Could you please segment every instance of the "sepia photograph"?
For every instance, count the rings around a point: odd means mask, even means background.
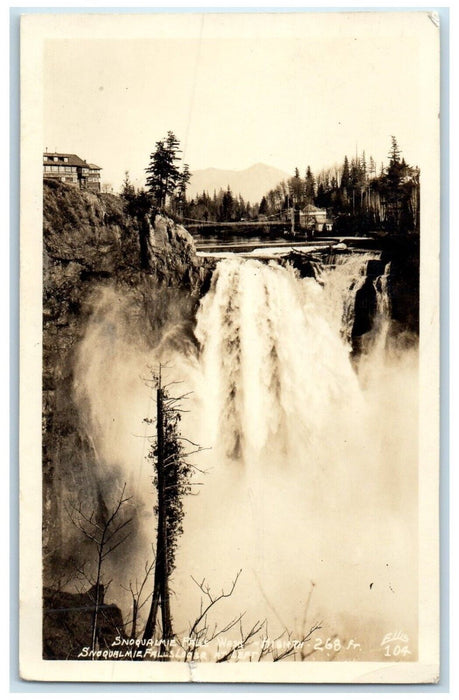
[[[439,679],[439,545],[438,510],[440,157],[439,142],[439,17],[430,11],[304,12],[192,12],[129,14],[30,14],[21,19],[21,409],[20,666],[25,680],[334,683],[436,683]]]

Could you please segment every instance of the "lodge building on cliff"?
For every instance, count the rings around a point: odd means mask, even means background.
[[[101,192],[100,177],[100,167],[85,160],[74,154],[62,153],[53,153],[45,152],[43,155],[43,178],[58,180],[67,184],[75,186],[81,189],[96,192]]]

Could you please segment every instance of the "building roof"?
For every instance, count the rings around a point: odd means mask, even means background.
[[[54,152],[56,153],[45,152],[42,157],[47,157],[52,159],[54,157],[64,158],[68,158],[67,164],[77,166],[83,167],[88,165],[80,157],[75,154],[64,153],[60,153]]]
[[[322,212],[320,213],[326,212],[326,208],[319,208],[312,204],[308,204],[304,207],[303,211],[306,213],[310,213],[312,214]]]
[[[94,164],[88,163],[75,154],[65,153],[56,153],[45,152],[42,157],[47,157],[51,159],[51,162],[53,157],[64,158],[68,158],[66,164],[69,165],[88,168],[92,170],[101,170],[102,168]]]

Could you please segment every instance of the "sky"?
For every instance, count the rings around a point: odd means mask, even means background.
[[[373,155],[377,163],[386,162],[391,134],[396,136],[407,162],[418,166],[423,124],[418,117],[423,108],[423,72],[421,50],[428,17],[361,14],[339,16],[296,15],[265,23],[258,14],[238,24],[233,18],[202,16],[200,21],[182,22],[161,32],[149,27],[139,35],[115,30],[93,32],[91,24],[75,38],[51,38],[45,42],[44,65],[44,145],[49,151],[72,152],[102,167],[102,180],[118,190],[127,169],[136,185],[143,185],[150,154],[169,129],[181,140],[183,159],[193,170],[211,167],[240,170],[261,162],[292,173],[297,166],[302,173],[309,164],[314,171],[342,162],[343,158],[365,150],[367,157]]]

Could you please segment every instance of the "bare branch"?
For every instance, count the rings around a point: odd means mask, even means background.
[[[202,597],[200,603],[200,612],[190,629],[189,636],[191,640],[195,639],[201,639],[206,635],[208,642],[212,641],[217,637],[232,628],[239,623],[245,613],[242,613],[238,616],[230,621],[219,630],[216,624],[212,633],[208,635],[207,613],[223,599],[230,597],[233,593],[242,570],[240,569],[227,592],[222,589],[221,593],[214,597],[209,586],[206,582],[205,577],[200,584],[192,575],[191,577],[194,582],[202,592],[209,602],[205,605]],[[187,650],[185,656],[186,661],[190,650],[192,660],[196,649],[196,645],[192,643],[192,648]]]
[[[241,641],[234,644],[232,648],[223,656],[216,659],[216,663],[220,663],[229,660],[235,651],[242,649],[252,640],[255,635],[259,633],[265,624],[265,620],[261,621],[257,621],[248,632],[248,633],[244,635],[242,625],[242,615],[240,618],[240,631]]]
[[[131,533],[129,531],[125,536],[120,538],[121,531],[131,522],[132,517],[115,525],[115,519],[124,505],[131,500],[131,497],[124,498],[126,483],[124,483],[120,496],[111,514],[99,523],[96,518],[94,509],[88,516],[84,511],[81,502],[77,505],[66,504],[65,508],[71,522],[84,536],[88,540],[95,545],[97,552],[96,574],[94,578],[87,574],[85,565],[76,569],[82,579],[87,581],[95,590],[93,598],[93,606],[91,636],[91,650],[95,650],[100,629],[98,619],[103,612],[103,600],[104,594],[113,580],[111,579],[102,585],[102,569],[103,563],[107,557],[127,540]],[[109,546],[110,541],[114,543]],[[101,585],[105,586],[102,590]]]
[[[198,444],[189,439],[182,436],[180,436],[179,439],[181,441],[185,441],[189,443],[198,448],[203,449],[211,449],[210,447],[208,448],[204,448]]]
[[[273,653],[273,661],[276,662],[298,653],[302,645],[309,641],[314,632],[321,628],[321,623],[317,623],[311,627],[308,633],[299,640],[299,644],[290,646],[285,650],[279,654]],[[292,635],[290,631],[287,635],[287,639],[290,640]]]
[[[104,552],[102,556],[102,560],[104,560],[108,555],[114,551],[130,537],[131,533],[132,532],[128,532],[124,537],[105,552]]]
[[[244,612],[239,614],[236,618],[234,618],[229,622],[222,628],[218,630],[217,624],[215,624],[214,629],[210,636],[207,637],[207,641],[210,642],[217,638],[220,635],[228,631],[234,627],[239,623],[240,623],[245,614],[245,610]]]
[[[112,533],[106,538],[105,539],[105,544],[107,544],[114,537],[126,526],[132,522],[133,518],[129,518],[128,520],[124,521],[118,526],[114,529]]]
[[[178,380],[176,381],[172,381],[167,384],[163,385],[163,389],[167,389],[171,386],[179,384],[183,384],[184,383],[182,380]]]

